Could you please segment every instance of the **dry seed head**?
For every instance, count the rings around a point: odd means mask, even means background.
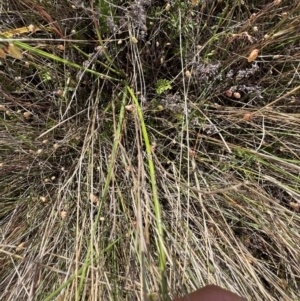
[[[281,287],[283,290],[287,290],[288,288],[288,284],[285,279],[280,279],[278,282],[278,283]]]
[[[90,196],[90,200],[93,204],[98,205],[99,201],[99,198],[95,195],[91,193]]]
[[[47,144],[49,142],[48,139],[46,139],[42,141],[42,144]]]
[[[99,45],[95,48],[96,51],[101,52],[103,51],[103,46]]]
[[[257,49],[253,49],[248,58],[248,62],[251,62],[255,60],[258,56],[259,50]]]
[[[225,92],[228,97],[232,97],[233,93],[232,90],[228,89],[230,90],[228,90]]]
[[[37,152],[37,154],[41,154],[43,150],[44,149],[38,149]]]
[[[28,111],[27,111],[23,113],[24,118],[28,119],[29,118],[31,117],[32,113]]]
[[[18,252],[22,251],[25,247],[25,242],[20,243],[16,248],[15,251]]]
[[[247,121],[251,121],[252,117],[251,113],[245,113],[243,117],[244,120]]]
[[[157,146],[156,142],[152,142],[151,147],[151,152],[155,152]]]
[[[292,208],[297,211],[299,211],[300,207],[300,204],[296,202],[290,202],[289,204],[291,208]]]
[[[53,147],[55,150],[58,149],[59,145],[60,144],[56,143],[53,145]]]
[[[60,89],[55,92],[56,95],[61,97],[62,95],[63,97],[63,90]]]
[[[167,3],[165,9],[167,11],[168,11],[172,8],[171,7],[170,3]]]
[[[65,50],[65,46],[61,44],[57,46],[57,49],[61,51],[64,51]]]
[[[29,31],[29,32],[34,33],[36,31],[36,27],[32,24],[31,24],[27,27]]]
[[[133,112],[135,110],[135,106],[132,104],[130,105],[126,105],[125,108],[127,111]]]
[[[249,264],[253,264],[253,258],[249,253],[245,255],[245,257],[247,261]]]
[[[138,42],[137,38],[133,36],[131,37],[131,41],[133,44],[137,44]]]
[[[191,73],[188,69],[185,73],[185,75],[188,79],[189,78],[191,77]]]
[[[238,92],[234,92],[233,95],[236,99],[240,99],[241,98],[241,94]]]
[[[250,21],[251,21],[256,17],[256,13],[253,13],[250,17]]]
[[[48,201],[46,197],[42,196],[39,197],[41,198],[39,198],[41,202],[46,203]]]
[[[11,111],[10,110],[6,110],[5,114],[8,116],[12,115],[11,114]]]
[[[191,157],[195,157],[196,153],[196,151],[192,149],[189,151],[189,153]]]
[[[63,210],[59,212],[61,218],[64,219],[67,217],[67,211]]]

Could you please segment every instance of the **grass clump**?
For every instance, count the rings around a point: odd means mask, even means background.
[[[287,1],[179,1],[131,0],[125,3],[118,1],[49,1],[20,0],[4,2],[0,4],[0,193],[0,300],[143,300],[158,296],[166,300],[208,283],[215,283],[244,295],[250,300],[299,300],[300,251],[299,242],[300,215],[299,123],[300,83],[298,74],[300,37],[298,32],[300,4]]]

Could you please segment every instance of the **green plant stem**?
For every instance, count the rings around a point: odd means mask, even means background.
[[[133,100],[135,105],[139,120],[140,120],[142,132],[146,150],[147,157],[150,176],[151,186],[152,191],[154,208],[156,218],[156,222],[158,233],[159,268],[160,267],[162,286],[161,284],[163,299],[165,300],[167,297],[167,283],[165,278],[166,258],[165,250],[164,245],[164,236],[163,225],[161,215],[161,209],[158,197],[154,164],[153,162],[151,148],[151,144],[149,140],[147,129],[144,121],[143,114],[142,110],[136,97],[132,89],[127,84],[127,89]]]

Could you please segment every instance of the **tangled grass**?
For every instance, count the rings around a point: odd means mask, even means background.
[[[131,0],[127,2],[101,0],[85,1],[58,0],[54,1],[13,0],[0,2],[0,48],[12,44],[22,52],[22,60],[8,55],[0,63],[0,300],[152,300],[177,296],[208,283],[215,283],[245,296],[250,300],[298,300],[300,281],[300,197],[300,159],[300,82],[298,73],[300,41],[300,7],[298,1],[179,1]],[[249,57],[254,50],[259,54],[254,59]]]

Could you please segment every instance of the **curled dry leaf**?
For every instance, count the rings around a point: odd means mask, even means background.
[[[23,56],[20,50],[15,46],[11,43],[10,43],[4,47],[4,49],[8,54],[14,58],[22,60]]]
[[[0,48],[0,58],[6,58],[6,55],[3,49]]]
[[[259,50],[257,49],[253,49],[248,58],[248,62],[251,62],[255,60],[258,56]]]

